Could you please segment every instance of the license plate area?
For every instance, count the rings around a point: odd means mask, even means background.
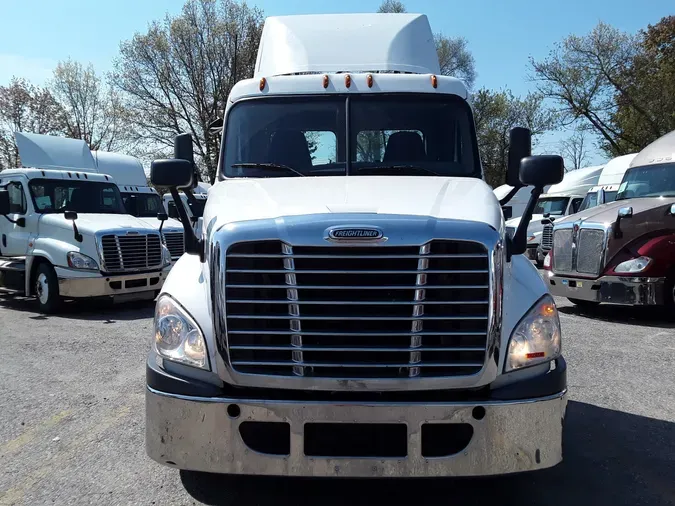
[[[386,457],[391,458],[406,457],[408,453],[408,442],[407,425],[402,423],[304,423],[304,455],[314,457]]]

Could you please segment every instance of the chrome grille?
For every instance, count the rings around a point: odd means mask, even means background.
[[[486,248],[482,244],[465,241],[433,241],[419,247],[379,246],[375,247],[293,246],[277,240],[234,244],[228,249],[226,260],[226,319],[229,357],[233,368],[241,373],[332,378],[379,378],[463,376],[477,373],[483,368],[486,354],[489,300],[489,262]]]
[[[161,241],[159,234],[139,234],[117,235],[109,234],[101,237],[101,245],[105,271],[110,272],[136,271],[151,268],[161,267],[162,259]]]
[[[579,232],[577,251],[577,272],[585,274],[599,274],[602,266],[602,259],[605,233],[601,230],[591,229],[585,229],[581,228]]]
[[[163,234],[167,248],[168,248],[172,259],[176,259],[183,255],[184,251],[184,239],[183,232],[164,232]]]
[[[555,230],[553,236],[553,269],[557,272],[572,272],[573,232],[571,228],[567,228],[565,229]]]
[[[553,227],[552,223],[548,223],[544,225],[542,233],[541,246],[543,250],[548,251],[552,248],[553,240]]]

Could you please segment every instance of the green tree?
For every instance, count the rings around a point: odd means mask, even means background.
[[[146,144],[148,153],[160,153],[171,148],[173,135],[182,132],[190,132],[194,140],[196,161],[206,179],[213,183],[217,168],[220,139],[209,131],[209,125],[224,110],[228,95],[234,84],[240,80],[252,77],[262,28],[262,11],[235,0],[187,0],[178,16],[166,16],[164,20],[152,22],[146,33],[136,33],[132,39],[121,43],[120,54],[114,65],[114,79],[122,96],[136,135]]]
[[[493,187],[497,187],[505,182],[509,143],[509,131],[515,126],[525,126],[532,131],[533,143],[542,134],[554,128],[556,123],[556,115],[544,106],[540,95],[532,93],[522,98],[513,95],[510,90],[494,91],[483,88],[474,93],[473,99],[474,119],[477,133],[479,149],[486,182]]]

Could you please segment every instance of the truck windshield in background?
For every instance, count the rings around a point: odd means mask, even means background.
[[[675,196],[675,163],[668,163],[649,166],[634,167],[628,170],[624,176],[615,200],[619,200],[643,197],[671,197]]]
[[[563,215],[568,205],[569,197],[548,197],[546,198],[540,198],[537,203],[533,211],[533,214],[540,214]]]
[[[30,193],[37,213],[62,213],[66,211],[74,211],[78,213],[118,214],[126,214],[119,191],[115,184],[79,180],[45,179],[34,179],[29,182]]]
[[[578,210],[579,212],[593,207],[597,206],[598,196],[597,192],[589,192],[585,197],[581,205]],[[605,199],[604,203],[612,202],[615,200],[617,193],[616,191],[605,191]]]
[[[361,175],[413,175],[481,177],[471,113],[465,101],[456,96],[392,95],[365,95],[318,97],[273,97],[247,100],[233,106],[226,119],[226,136],[223,145],[221,173],[224,177],[277,177]]]
[[[124,206],[128,213],[137,217],[157,217],[157,214],[164,211],[161,199],[158,195],[146,193],[125,193],[127,192],[121,194]]]

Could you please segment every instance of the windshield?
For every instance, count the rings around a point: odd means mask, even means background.
[[[187,203],[189,210],[194,218],[199,218],[203,216],[206,200],[196,199],[194,203],[187,199]],[[169,200],[167,205],[168,209],[168,214],[170,218],[180,219],[174,200]]]
[[[110,183],[76,180],[48,179],[32,179],[29,184],[30,191],[36,211],[40,213],[61,213],[67,210],[82,213],[125,214],[126,212],[123,206],[121,197],[117,185]]]
[[[158,213],[164,212],[161,199],[158,195],[149,193],[122,193],[121,195],[125,208],[129,214],[138,217],[157,217]]]
[[[533,211],[533,214],[539,214],[564,215],[570,197],[547,197],[545,198],[540,198],[537,203]]]
[[[466,101],[451,95],[390,94],[376,95],[293,97],[271,97],[240,102],[227,114],[226,133],[221,160],[221,173],[226,177],[278,177],[397,174],[481,177],[472,119]]]
[[[597,192],[589,192],[584,199],[579,209],[581,211],[594,207],[598,205],[598,196]],[[605,203],[613,202],[615,200],[617,193],[616,191],[605,191]]]
[[[628,170],[625,174],[616,197],[616,200],[628,199],[642,197],[671,197],[675,196],[675,163],[666,163],[649,166],[635,167]]]

